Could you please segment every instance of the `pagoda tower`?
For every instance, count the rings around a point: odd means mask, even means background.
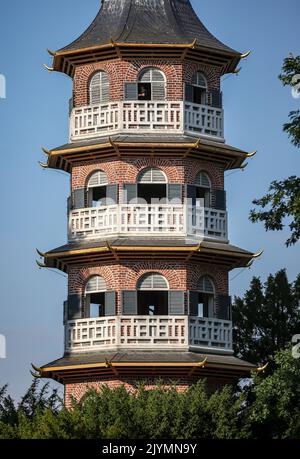
[[[67,406],[72,395],[79,400],[89,387],[99,388],[104,384],[114,387],[124,385],[129,390],[134,390],[137,382],[142,381],[151,389],[159,378],[167,386],[176,381],[179,391],[205,377],[211,390],[249,374],[252,365],[233,356],[231,302],[229,294],[228,276],[231,269],[248,266],[257,255],[230,244],[228,233],[224,173],[229,170],[241,168],[249,154],[224,142],[224,118],[220,80],[224,74],[235,73],[240,60],[245,56],[224,45],[209,32],[195,14],[189,0],[103,0],[100,10],[90,27],[74,42],[56,52],[51,52],[54,65],[47,70],[65,73],[73,79],[73,95],[70,102],[70,136],[68,144],[46,151],[49,160],[42,167],[63,170],[70,174],[70,197],[68,201],[68,243],[46,253],[39,252],[43,260],[40,267],[55,268],[68,274],[68,298],[64,305],[65,346],[63,357],[40,368],[34,367],[41,377],[51,378],[64,384]]]

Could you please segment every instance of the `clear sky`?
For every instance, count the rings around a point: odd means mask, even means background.
[[[7,81],[7,100],[0,100],[1,198],[1,257],[0,272],[1,286],[0,333],[7,337],[7,360],[0,360],[0,386],[9,382],[11,393],[18,398],[31,383],[30,362],[41,365],[62,356],[63,350],[63,303],[67,295],[67,279],[53,271],[37,269],[35,247],[46,251],[66,242],[66,200],[69,193],[69,174],[40,170],[37,162],[44,159],[40,146],[55,147],[66,143],[68,136],[68,100],[71,94],[71,80],[66,76],[56,73],[49,74],[43,67],[43,63],[51,64],[46,48],[59,49],[81,34],[93,19],[99,6],[99,0],[12,0],[1,4],[0,51],[0,74],[5,74]],[[300,245],[289,249],[283,245],[288,233],[266,233],[262,225],[249,223],[248,216],[252,200],[263,195],[271,181],[299,173],[300,152],[292,146],[282,128],[290,110],[298,108],[300,101],[292,98],[290,90],[282,87],[278,77],[283,59],[290,52],[300,54],[299,28],[300,6],[299,0],[213,0],[193,0],[193,5],[206,26],[222,41],[241,52],[252,50],[251,58],[243,62],[240,76],[224,77],[223,87],[225,106],[225,132],[227,142],[250,152],[257,149],[258,153],[244,172],[227,173],[227,184],[231,243],[253,251],[265,249],[264,257],[231,281],[231,294],[243,294],[252,276],[257,275],[264,279],[270,273],[285,267],[292,281],[300,271],[299,263]],[[232,271],[231,278],[235,277],[240,271]]]

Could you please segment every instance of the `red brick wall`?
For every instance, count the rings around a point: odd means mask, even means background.
[[[170,158],[166,159],[145,157],[139,158],[130,158],[119,160],[88,161],[75,164],[72,169],[72,189],[81,188],[86,187],[89,178],[92,173],[100,169],[106,173],[110,184],[135,183],[139,172],[146,167],[157,167],[163,170],[167,177],[169,183],[192,184],[195,182],[196,175],[202,170],[208,173],[212,183],[212,187],[216,189],[224,189],[224,168],[221,166],[212,162],[204,161],[196,159],[186,159]]]
[[[79,383],[65,384],[65,404],[67,408],[71,408],[73,397],[77,402],[83,397],[87,390],[92,389],[101,390],[105,385],[111,389],[114,389],[123,386],[125,387],[127,391],[133,394],[137,391],[137,386],[138,380],[133,378],[104,380],[100,381],[95,378],[91,379]],[[180,380],[179,377],[176,381],[176,388],[178,392],[185,392],[190,386],[197,381],[194,379],[190,379]],[[213,392],[225,385],[225,380],[224,382],[210,378],[208,380],[208,392],[212,393]],[[155,383],[158,379],[154,380],[148,379],[148,380],[145,386],[145,390],[152,390],[156,388]],[[163,386],[166,390],[174,386],[170,380],[164,382]],[[139,381],[144,383],[145,379]]]
[[[216,67],[177,60],[140,59],[142,60],[125,61],[117,60],[85,65],[76,68],[74,79],[74,102],[75,106],[83,106],[89,104],[89,83],[91,78],[96,71],[102,70],[108,73],[110,84],[110,101],[124,100],[124,82],[135,82],[141,70],[147,67],[155,66],[165,73],[167,81],[167,100],[183,100],[183,91],[184,83],[191,83],[193,74],[197,71],[202,71],[207,78],[208,86],[208,90],[219,90],[220,86],[220,70]]]
[[[208,264],[195,264],[171,261],[166,262],[162,261],[132,261],[132,262],[108,264],[91,267],[87,266],[70,266],[68,275],[69,289],[69,294],[80,294],[84,297],[85,286],[91,275],[99,275],[103,277],[109,290],[117,291],[117,310],[119,315],[122,310],[122,305],[121,292],[124,290],[135,290],[139,278],[146,273],[151,272],[157,272],[163,275],[169,283],[170,290],[197,290],[198,282],[203,275],[207,275],[211,276],[215,283],[217,294],[228,294],[228,270]]]

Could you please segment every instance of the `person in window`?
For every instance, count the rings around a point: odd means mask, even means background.
[[[141,100],[151,100],[151,85],[145,84],[139,84],[138,87],[138,99]]]

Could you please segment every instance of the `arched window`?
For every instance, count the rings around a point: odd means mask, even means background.
[[[140,183],[153,184],[158,183],[162,184],[163,183],[167,183],[167,180],[165,175],[163,171],[157,168],[146,168],[148,169],[143,169],[138,176],[137,182]]]
[[[201,277],[198,284],[198,288],[200,292],[208,294],[215,294],[215,286],[213,280],[208,276],[205,276]]]
[[[107,175],[104,171],[100,170],[93,173],[90,177],[87,184],[88,202],[88,207],[98,207],[105,204],[105,201],[107,197],[107,191],[108,179]]]
[[[158,273],[147,273],[141,277],[138,281],[137,286],[137,299],[138,315],[168,315],[168,294],[169,286],[167,281],[164,276]]]
[[[137,196],[140,201],[142,200],[149,204],[152,204],[162,202],[167,199],[167,178],[164,172],[158,168],[147,168],[142,170],[138,176],[137,181]]]
[[[140,73],[138,81],[138,100],[165,100],[166,94],[166,83],[165,76],[163,72],[155,68],[147,68]]]
[[[102,276],[96,275],[90,278],[86,285],[85,292],[85,294],[99,293],[100,292],[106,291],[106,283]]]
[[[207,81],[204,75],[200,72],[196,72],[193,76],[192,80],[192,84],[186,84],[185,89],[186,87],[185,94],[186,101],[201,105],[208,105],[208,94],[207,90],[208,88]]]
[[[155,290],[168,290],[169,286],[167,281],[164,276],[158,273],[148,273],[146,274],[140,278],[137,284],[137,289],[141,291],[141,290],[145,291],[150,290],[154,291]]]
[[[194,315],[198,315],[200,317],[214,317],[214,308],[215,288],[214,281],[208,276],[202,276],[199,280],[198,285],[197,292],[195,292],[196,296],[196,301]]]
[[[90,92],[90,104],[92,105],[101,104],[109,102],[109,81],[108,74],[103,71],[99,71],[93,75],[90,81],[89,94]]]
[[[153,100],[162,101],[166,99],[166,78],[163,72],[156,68],[149,67],[141,71],[138,77],[137,82],[132,83],[126,82],[125,85],[125,100],[143,100],[148,101]]]
[[[201,200],[200,201],[201,206],[208,208],[211,206],[211,182],[209,177],[207,173],[203,171],[200,171],[197,175],[195,180],[196,190],[196,196],[197,200]]]
[[[106,283],[102,276],[97,275],[93,275],[88,281],[86,285],[85,292],[85,313],[86,317],[93,318],[100,317],[105,315],[105,293],[107,289]]]
[[[193,76],[192,82],[194,86],[196,86],[204,90],[207,90],[207,81],[204,75],[200,72],[196,72]]]

